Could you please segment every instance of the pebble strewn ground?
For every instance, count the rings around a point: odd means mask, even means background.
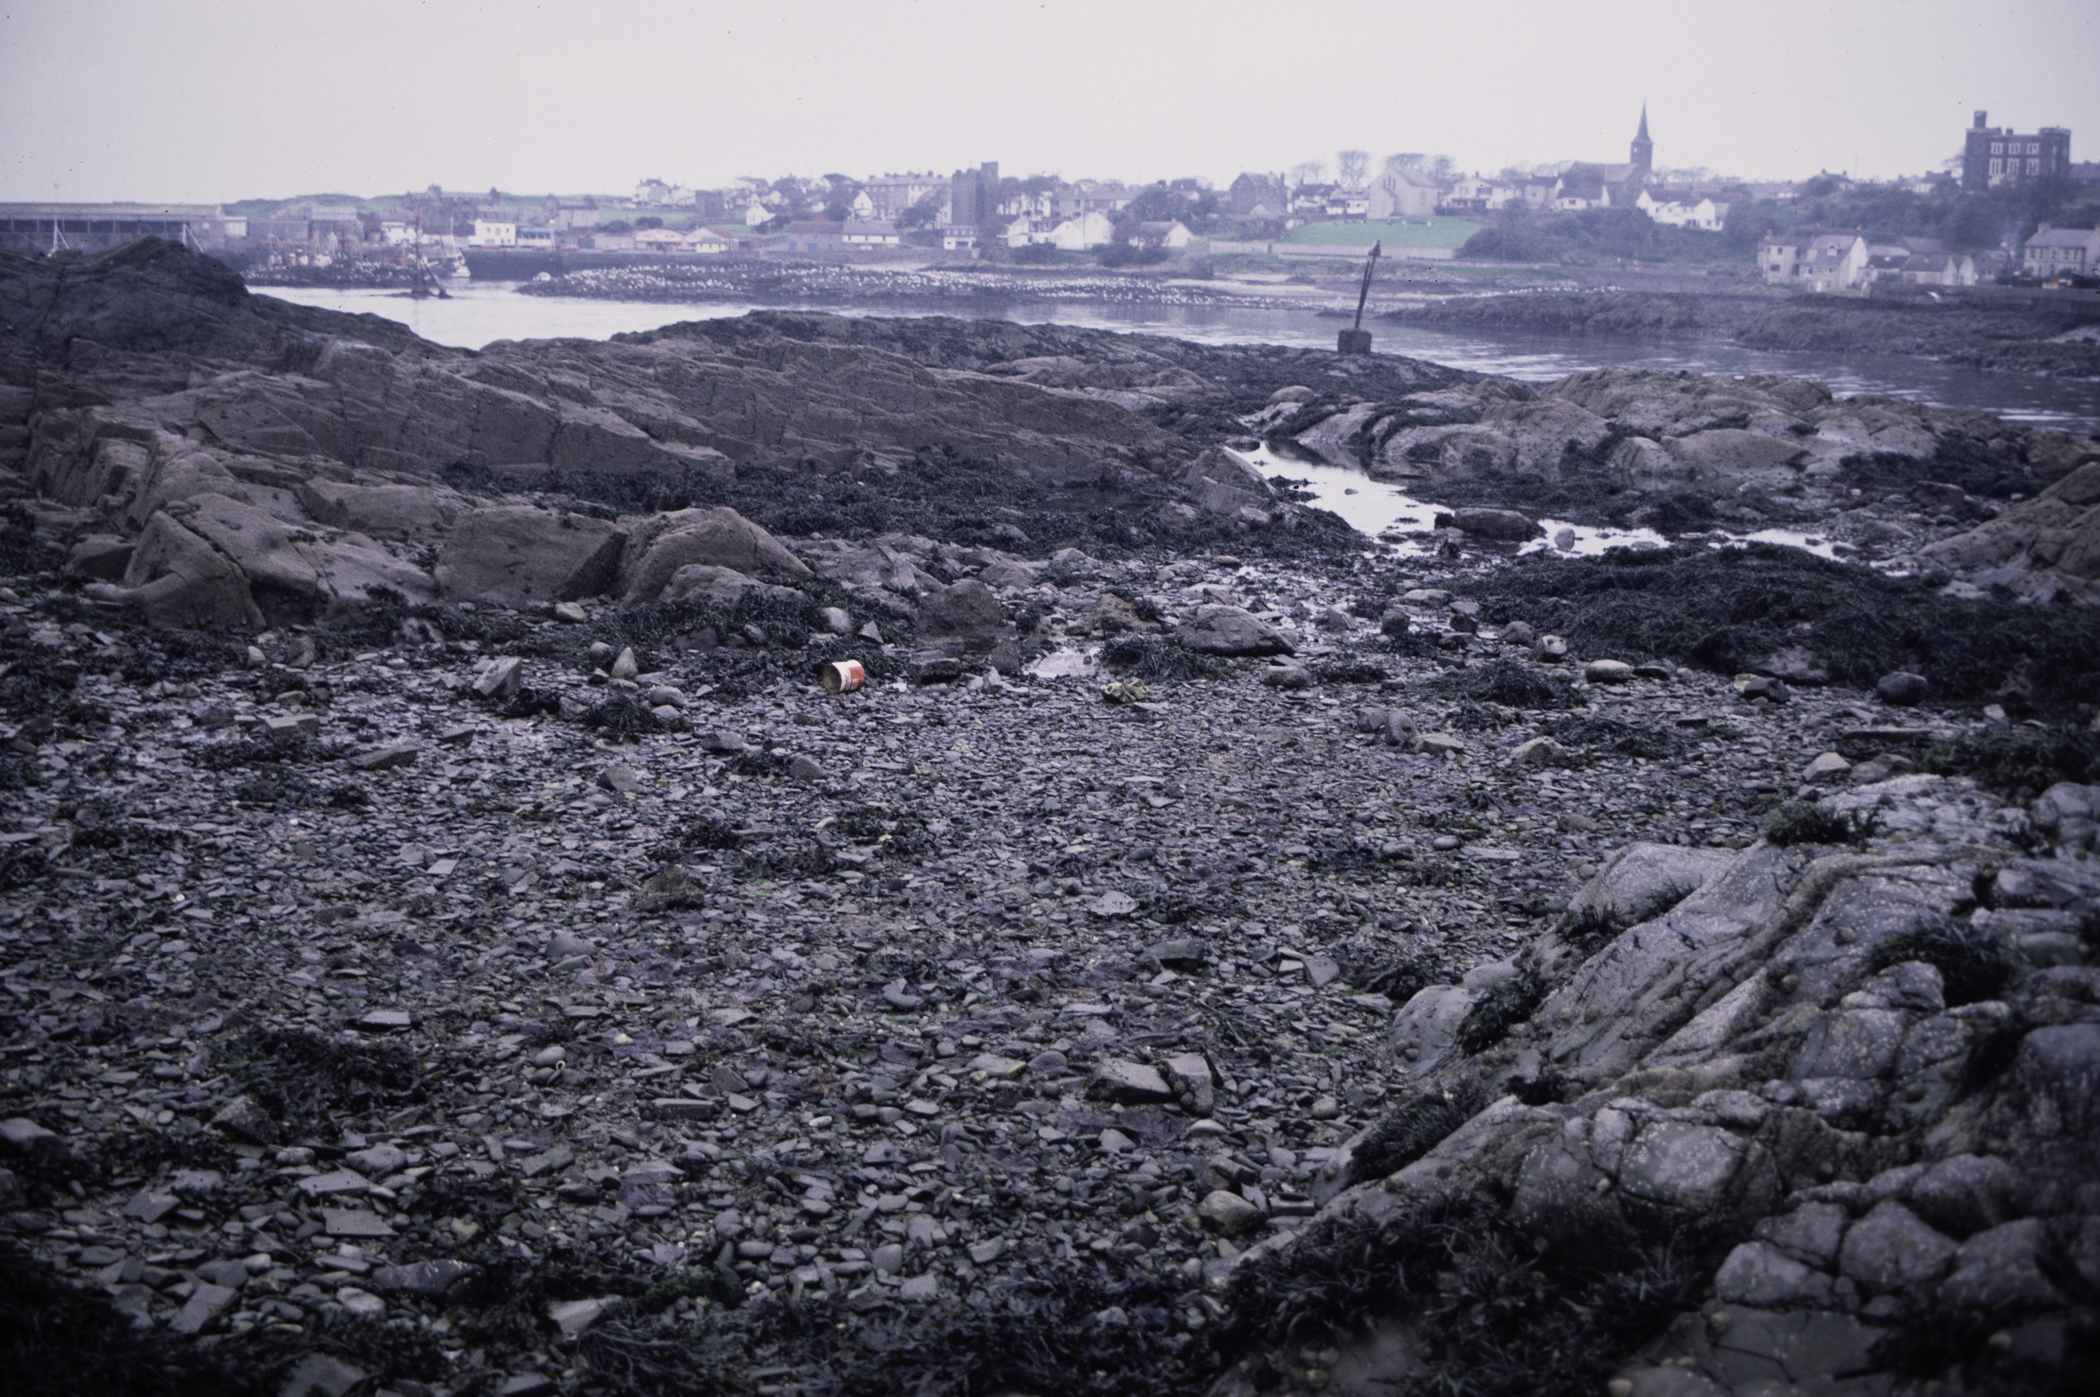
[[[1051,640],[1077,649],[1105,584],[1150,596],[1169,617],[1217,600],[1244,604],[1295,640],[1304,671],[1281,686],[1244,660],[1225,679],[1153,683],[1138,703],[1105,703],[1100,676],[987,678],[832,696],[799,676],[727,699],[716,651],[626,679],[529,658],[517,678],[576,715],[623,687],[678,709],[677,728],[616,745],[562,715],[509,718],[474,692],[491,658],[474,641],[335,654],[308,633],[261,636],[248,666],[140,686],[120,677],[136,641],[32,597],[4,604],[12,651],[80,664],[76,703],[108,708],[108,726],[13,733],[18,776],[0,835],[9,886],[0,932],[8,1029],[0,1114],[58,1126],[72,1151],[118,1162],[54,1206],[16,1195],[8,1225],[61,1271],[112,1287],[122,1307],[177,1332],[325,1325],[353,1315],[407,1324],[435,1340],[454,1376],[499,1369],[519,1392],[577,1361],[552,1335],[504,1351],[447,1318],[447,1286],[508,1259],[562,1256],[844,1305],[967,1304],[1005,1283],[1100,1258],[1182,1285],[1171,1328],[1192,1335],[1222,1314],[1205,1286],[1252,1237],[1311,1215],[1313,1175],[1405,1079],[1382,1032],[1394,1003],[1363,985],[1396,957],[1424,956],[1454,976],[1532,940],[1605,854],[1633,838],[1742,847],[1812,759],[1867,729],[1899,747],[1933,726],[1850,693],[1803,691],[1775,706],[1700,672],[1587,682],[1573,657],[1573,711],[1522,711],[1454,700],[1430,684],[1455,659],[1527,652],[1455,630],[1437,592],[1410,602],[1415,634],[1445,637],[1437,658],[1392,654],[1374,624],[1327,610],[1350,599],[1334,576],[1199,562],[1122,564],[1036,595]],[[575,653],[597,616],[539,623],[543,651]],[[809,663],[869,644],[837,639],[797,657]],[[580,1334],[605,1307],[553,1316]]]

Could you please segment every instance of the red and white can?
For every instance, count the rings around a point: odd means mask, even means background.
[[[859,660],[847,659],[825,663],[820,672],[821,681],[828,694],[839,695],[861,689],[866,681],[865,668]]]

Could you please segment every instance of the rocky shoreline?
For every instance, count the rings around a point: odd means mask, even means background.
[[[2093,442],[1901,405],[1834,402],[1816,386],[1609,373],[1539,390],[1425,364],[974,322],[761,314],[618,338],[448,351],[386,324],[250,298],[200,259],[168,246],[64,266],[0,261],[7,524],[0,534],[1,1015],[0,1328],[32,1390],[468,1393],[877,1392],[1720,1394],[2074,1390],[2100,1359],[2100,1132],[2100,729]],[[1875,545],[1965,576],[1889,576],[1775,547],[1515,560],[1523,498],[1612,473],[1638,501],[1770,498],[1903,531]],[[1380,550],[1250,470],[1226,445],[1259,440],[1505,495],[1425,523],[1423,556]],[[819,669],[851,658],[868,685],[830,694]]]
[[[1392,310],[1380,318],[1407,324],[1511,328],[1575,335],[1660,335],[1726,342],[1757,349],[1843,351],[1916,356],[1970,368],[2074,378],[2100,378],[2100,343],[2090,327],[2100,326],[2100,299],[2066,292],[2063,306],[1988,307],[1960,301],[1890,301],[1833,297],[1536,290],[1512,295],[1446,297]]]
[[[582,270],[519,285],[522,295],[681,302],[720,300],[790,305],[802,303],[883,305],[922,301],[963,306],[1000,306],[1021,303],[1080,301],[1115,305],[1170,306],[1229,305],[1253,309],[1303,309],[1306,298],[1265,294],[1228,280],[1159,275],[990,268],[977,264],[924,268],[768,258],[762,262],[736,261],[707,266],[667,265]]]

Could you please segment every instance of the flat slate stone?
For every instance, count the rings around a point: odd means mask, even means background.
[[[720,1108],[716,1103],[681,1097],[656,1098],[652,1104],[655,1114],[666,1119],[710,1119],[719,1114]]]
[[[322,1209],[325,1230],[330,1237],[362,1237],[385,1238],[396,1235],[394,1230],[378,1213],[361,1209],[330,1209]]]
[[[371,1281],[381,1289],[440,1298],[457,1282],[478,1272],[479,1268],[467,1263],[446,1259],[419,1262],[404,1266],[384,1267],[373,1271]]]
[[[417,747],[412,741],[387,745],[357,754],[349,759],[349,763],[353,768],[364,771],[384,770],[412,765],[417,758]]]
[[[327,1173],[309,1176],[300,1180],[297,1186],[300,1191],[312,1196],[319,1196],[333,1193],[362,1191],[369,1187],[369,1183],[363,1176],[348,1170],[337,1170]]]
[[[1112,1099],[1129,1104],[1155,1103],[1173,1101],[1175,1094],[1158,1071],[1149,1065],[1125,1060],[1107,1059],[1097,1065],[1093,1079],[1102,1091]]]

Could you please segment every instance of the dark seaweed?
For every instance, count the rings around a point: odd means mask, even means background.
[[[1966,921],[1944,916],[1932,916],[1878,945],[1870,963],[1875,971],[1912,960],[1934,965],[1941,973],[1945,1002],[1950,1008],[1996,998],[2013,975],[2014,964],[2000,939]]]
[[[1730,673],[1749,668],[1760,658],[1791,646],[1804,646],[1818,656],[1837,682],[1866,687],[1895,669],[1921,673],[1945,701],[1985,701],[2017,675],[2038,706],[2088,703],[2100,687],[2100,611],[1941,596],[1943,578],[1895,577],[1778,545],[1758,544],[1739,549],[1688,547],[1652,550],[1612,549],[1600,558],[1525,558],[1485,576],[1452,584],[1485,600],[1519,605],[1532,624],[1564,634],[1578,651],[1629,659],[1668,658]]]
[[[1490,1103],[1487,1091],[1479,1082],[1469,1080],[1445,1094],[1423,1094],[1407,1101],[1377,1121],[1355,1147],[1350,1158],[1350,1181],[1355,1184],[1385,1178],[1419,1159]]]

